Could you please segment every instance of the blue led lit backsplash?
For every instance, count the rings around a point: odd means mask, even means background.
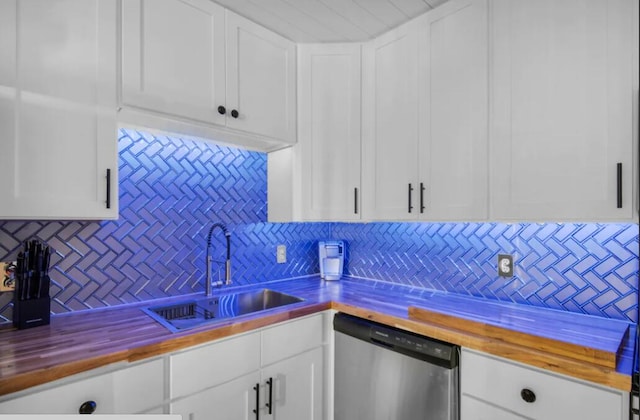
[[[36,235],[56,249],[52,264],[52,312],[59,313],[105,307],[203,291],[206,235],[211,224],[220,221],[227,224],[232,235],[232,270],[235,284],[251,284],[318,273],[316,242],[320,239],[344,239],[349,241],[345,271],[353,277],[387,281],[394,283],[635,321],[637,308],[638,224],[368,223],[306,223],[272,224],[266,222],[266,154],[218,146],[203,141],[156,136],[131,130],[120,130],[120,217],[118,221],[88,222],[12,221],[0,222],[0,262],[15,257],[21,241]],[[513,253],[515,258],[515,276],[502,279],[496,275],[497,253]],[[0,322],[11,320],[11,293],[0,294]],[[277,244],[287,244],[287,264],[276,264],[275,251]],[[224,259],[223,237],[213,240],[213,259]]]
[[[333,224],[332,235],[336,238],[345,239],[349,244],[345,265],[350,275],[370,279],[384,279],[388,281],[418,287],[588,314],[611,318],[636,321],[638,300],[638,224],[595,224],[547,223],[543,224],[465,223],[393,223],[343,224]],[[514,257],[514,276],[506,279],[497,275],[498,254],[511,253]]]

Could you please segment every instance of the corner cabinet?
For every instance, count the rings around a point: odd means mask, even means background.
[[[361,183],[361,53],[360,44],[307,44],[298,46],[298,100],[299,108],[298,143],[291,149],[270,153],[268,157],[268,213],[270,221],[347,221],[360,220],[362,212],[361,199],[362,194]]]
[[[593,420],[627,420],[629,416],[629,393],[593,384],[528,366],[484,353],[463,348],[461,354],[460,371],[461,419],[466,420],[563,420],[570,419]]]
[[[487,165],[488,144],[487,133],[487,52],[487,0],[453,0],[367,44],[363,47],[363,181],[365,218],[375,220],[485,220],[488,212]]]
[[[494,0],[492,8],[492,95],[491,210],[492,218],[502,220],[632,220],[636,204],[633,192],[637,177],[632,168],[634,161],[633,130],[638,118],[633,103],[637,98],[637,23],[638,16],[637,2],[622,0],[560,2],[551,0],[532,1],[522,0]]]
[[[116,35],[117,9],[115,0],[69,0],[61,2],[15,0],[0,2],[0,146],[0,187],[3,197],[0,201],[0,219],[115,219],[118,215],[118,176],[116,110]]]
[[[150,126],[189,135],[197,135],[256,148],[270,149],[292,144],[296,142],[295,44],[284,38],[207,0],[160,0],[144,3],[140,0],[127,0],[122,3],[122,37],[120,99],[122,107],[118,118],[123,122]]]

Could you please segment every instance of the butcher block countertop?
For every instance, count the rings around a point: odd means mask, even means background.
[[[0,396],[92,369],[119,362],[133,362],[329,309],[332,309],[541,368],[626,391],[631,389],[635,326],[626,322],[519,305],[502,303],[369,280],[347,279],[331,282],[312,277],[219,289],[219,294],[250,289],[269,288],[305,299],[305,303],[273,310],[176,333],[172,333],[142,311],[150,302],[132,305],[52,316],[50,325],[24,330],[0,329]],[[183,297],[152,302],[156,304],[187,299]]]

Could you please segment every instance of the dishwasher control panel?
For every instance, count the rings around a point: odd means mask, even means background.
[[[334,327],[335,331],[344,333],[356,338],[414,357],[429,361],[444,367],[453,368],[458,365],[459,353],[459,347],[455,345],[413,333],[342,313],[337,313],[334,319]]]
[[[449,360],[454,349],[450,344],[444,343],[398,330],[385,327],[372,326],[370,331],[371,337],[374,341],[378,340],[396,347],[442,359]]]

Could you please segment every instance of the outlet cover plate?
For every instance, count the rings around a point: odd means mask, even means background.
[[[286,263],[287,259],[286,250],[286,245],[278,245],[276,251],[277,263],[282,264],[282,263]]]
[[[498,275],[501,277],[513,277],[513,256],[509,254],[498,254]]]

